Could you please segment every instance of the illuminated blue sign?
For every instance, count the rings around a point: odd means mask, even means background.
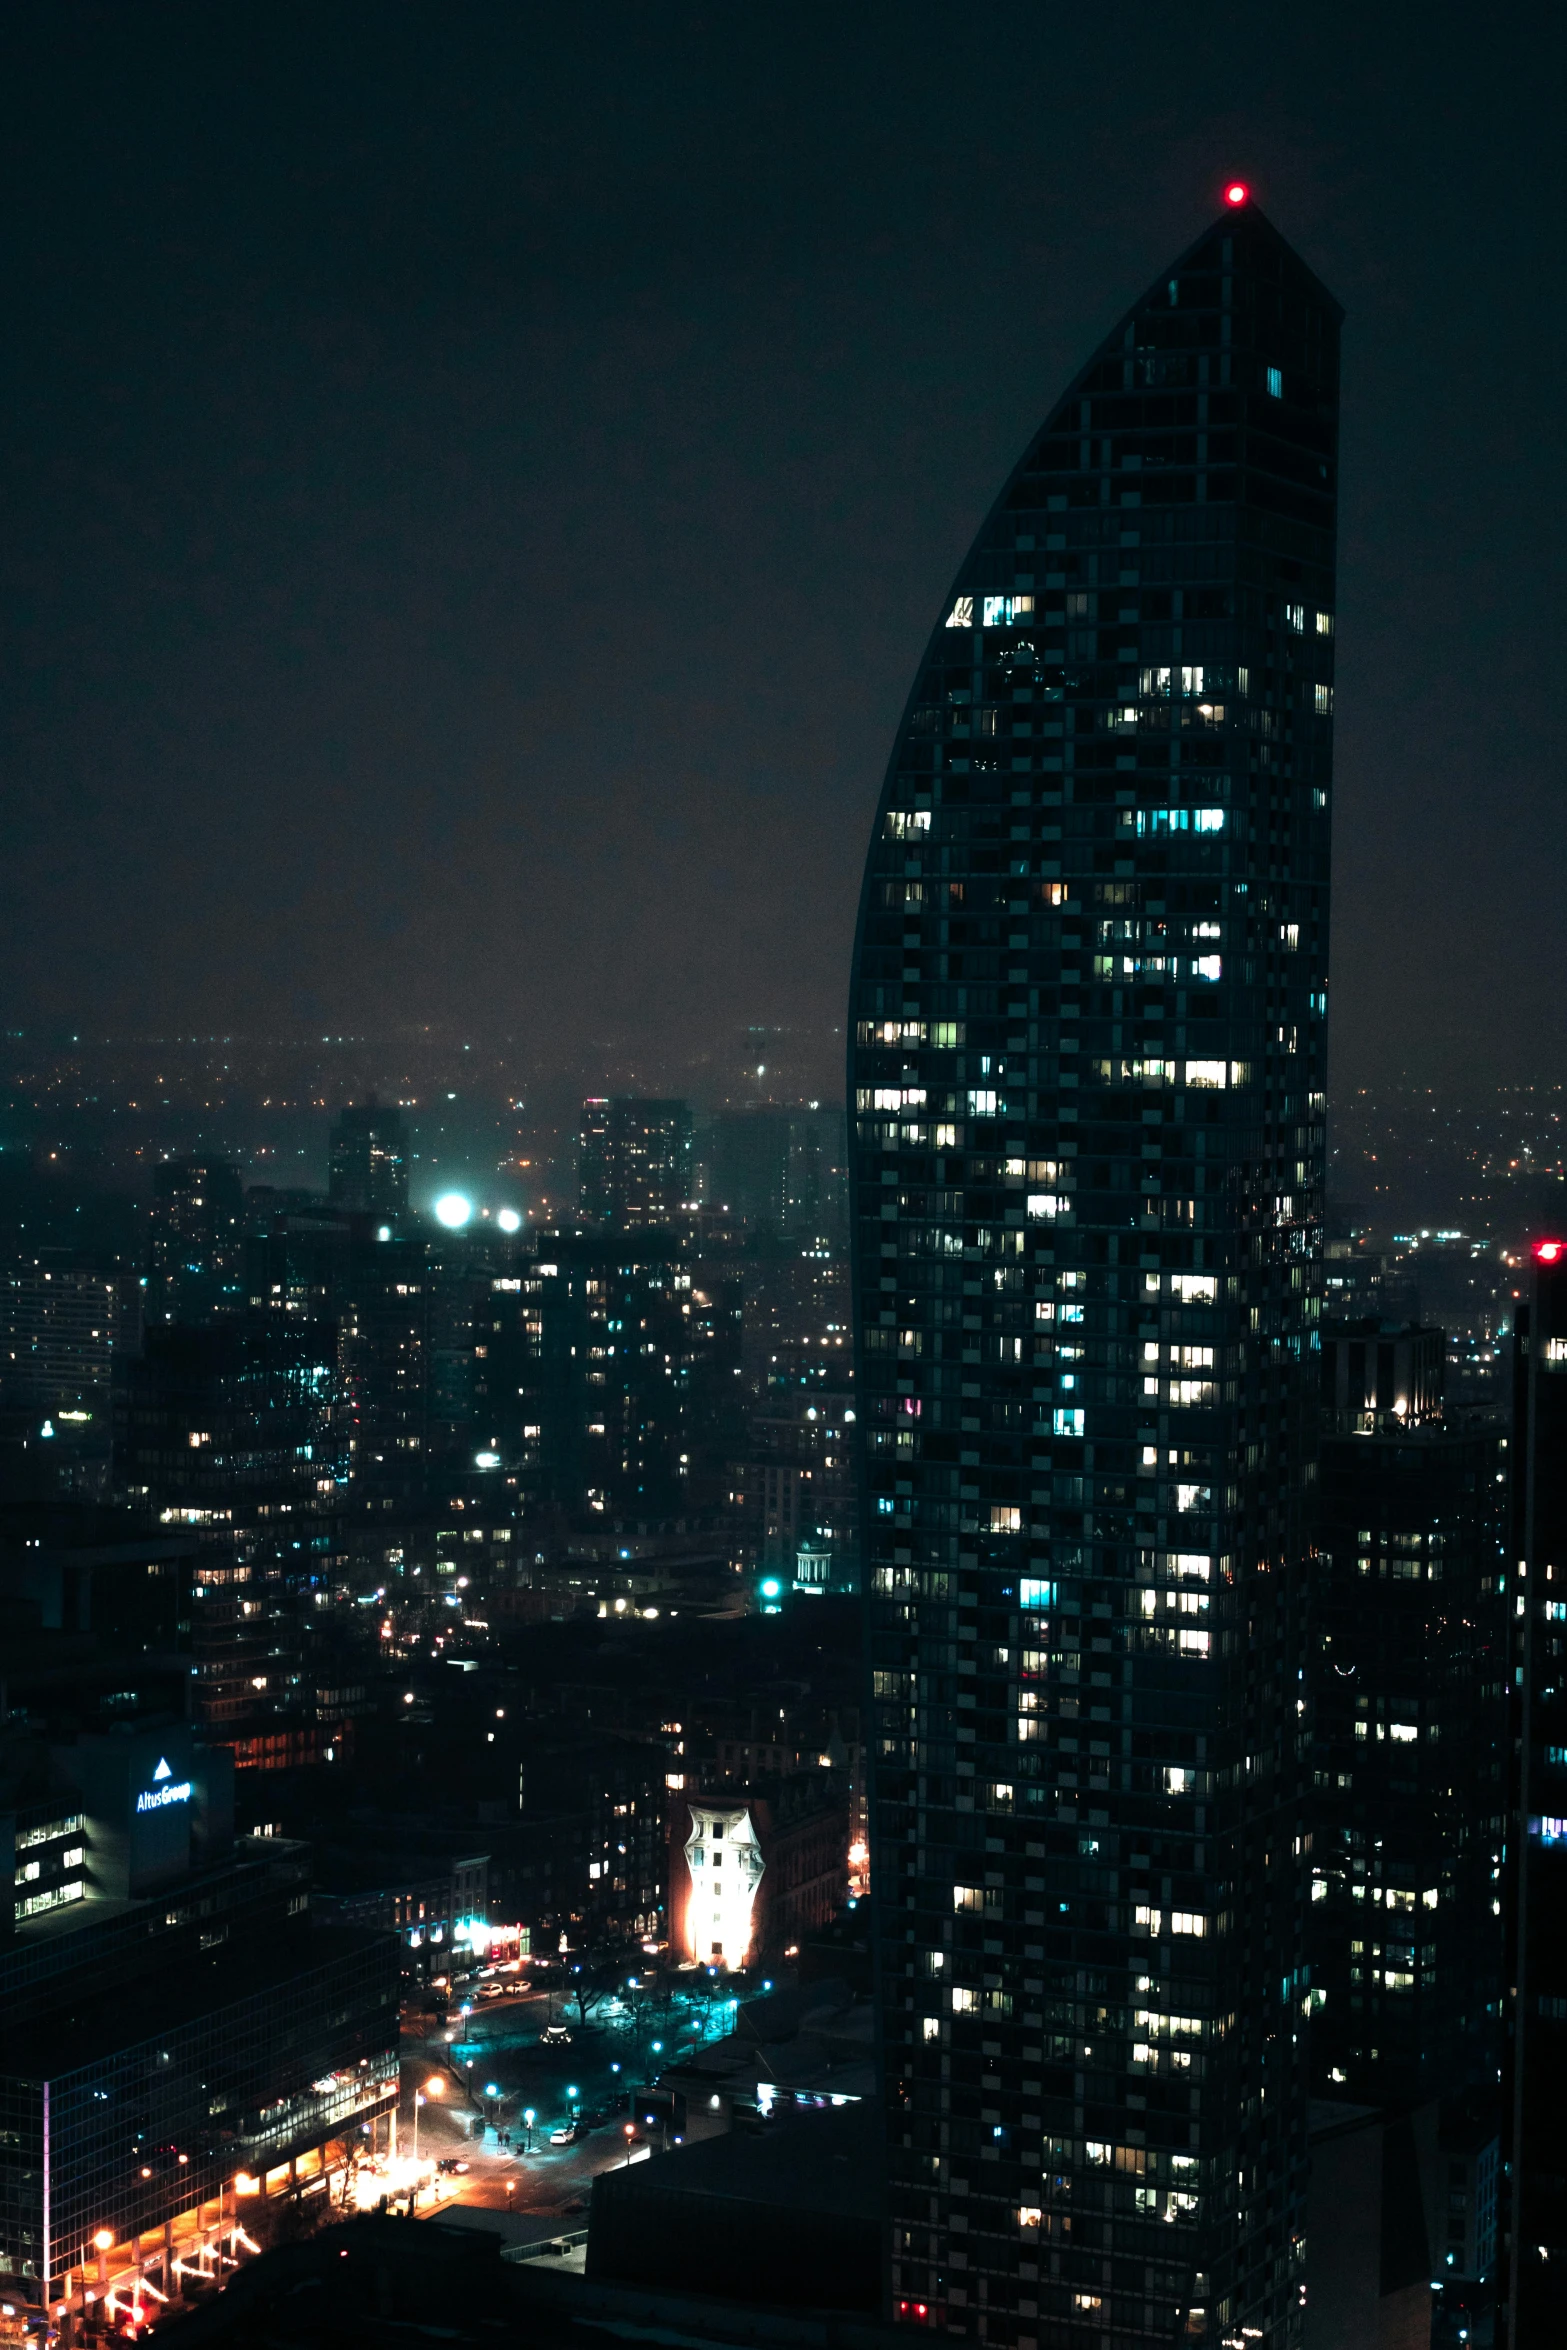
[[[138,1796],[136,1806],[137,1813],[142,1814],[189,1802],[194,1792],[190,1781],[173,1782],[171,1766],[161,1757],[153,1775],[155,1784],[152,1789],[141,1792]]]

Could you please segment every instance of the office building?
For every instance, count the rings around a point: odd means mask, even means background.
[[[945,601],[912,692],[876,817],[857,944],[852,1004],[853,1204],[874,1723],[872,1834],[888,2100],[892,2314],[1020,2349],[1198,2340],[1295,2344],[1301,2323],[1307,2094],[1304,2009],[1307,1526],[1318,1385],[1339,310],[1304,264],[1242,192],[1113,329],[1022,455]]]
[[[579,1172],[582,1221],[590,1228],[624,1231],[670,1226],[693,1199],[692,1116],[685,1101],[636,1097],[594,1098],[583,1103],[579,1148]]]
[[[0,1922],[0,2268],[56,2321],[114,2293],[111,2318],[140,2305],[149,2268],[159,2298],[178,2292],[176,2261],[213,2276],[220,2233],[235,2222],[262,2229],[269,2200],[319,2172],[332,2143],[388,2128],[398,2089],[397,1944],[388,1936],[311,1925],[307,1858],[298,1846],[233,1842],[231,1760],[192,1741],[183,1724],[145,1725],[31,1754],[0,1754],[0,1850],[19,1878],[15,1920]]]
[[[1504,2271],[1506,2287],[1497,2339],[1509,2350],[1542,2350],[1567,2338],[1567,2156],[1562,2149],[1561,2116],[1567,2093],[1567,1671],[1567,1278],[1567,1243],[1548,1239],[1533,1249],[1528,1293],[1516,1308],[1509,1543],[1512,1602],[1512,1781],[1509,1791],[1504,2102],[1504,2152],[1510,2192]]]
[[[1397,2110],[1495,2084],[1500,2058],[1501,1929],[1500,1902],[1507,1640],[1503,1591],[1507,1445],[1498,1432],[1444,1424],[1442,1331],[1362,1323],[1323,1336],[1317,1636],[1311,1683],[1316,1744],[1308,1947],[1314,2008],[1311,2055],[1316,2093]]]
[[[345,1210],[394,1219],[406,1213],[408,1197],[408,1149],[399,1109],[380,1105],[373,1096],[367,1103],[345,1107],[333,1125],[329,1148],[329,1198],[333,1205]]]

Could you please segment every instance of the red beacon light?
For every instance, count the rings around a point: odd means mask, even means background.
[[[1246,183],[1236,180],[1227,184],[1224,190],[1224,199],[1227,205],[1233,208],[1237,208],[1246,204],[1249,199],[1250,191]]]
[[[1560,1262],[1567,1253],[1567,1243],[1553,1239],[1536,1242],[1533,1253],[1537,1262],[1546,1265],[1554,1265]]]

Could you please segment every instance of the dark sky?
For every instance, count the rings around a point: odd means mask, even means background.
[[[1554,8],[992,5],[351,7],[15,7],[0,25],[3,450],[0,949],[5,1025],[378,1030],[417,1018],[528,1038],[543,1067],[570,1067],[610,1036],[675,1063],[753,1018],[828,1032],[841,1020],[860,864],[893,726],[945,588],[1002,477],[1072,371],[1239,173],[1347,306],[1333,1020],[1335,1082],[1559,1077],[1567,1044],[1567,807],[1563,807],[1563,40]]]

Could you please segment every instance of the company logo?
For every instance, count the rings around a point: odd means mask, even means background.
[[[193,1791],[190,1781],[173,1781],[172,1770],[166,1758],[160,1758],[153,1774],[154,1787],[138,1794],[136,1809],[139,1815],[190,1801]]]

